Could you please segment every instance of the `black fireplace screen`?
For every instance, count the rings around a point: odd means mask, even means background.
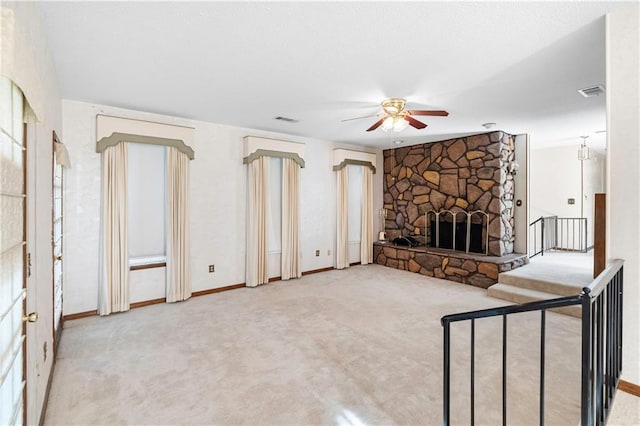
[[[448,211],[430,215],[429,225],[430,237],[428,240],[428,246],[467,252],[486,254],[488,250],[487,244],[488,218],[486,214],[482,212],[460,213],[455,215]],[[467,234],[469,234],[468,243],[467,247]],[[470,225],[467,221],[471,221]]]

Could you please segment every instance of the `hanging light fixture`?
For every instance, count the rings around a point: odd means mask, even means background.
[[[405,118],[405,114],[399,114],[397,115],[390,115],[385,118],[381,126],[382,130],[386,132],[391,131],[395,132],[399,132],[405,129],[409,124]]]
[[[590,158],[590,150],[588,146],[586,144],[586,140],[589,136],[581,136],[582,140],[581,146],[579,147],[578,154],[578,159],[581,161],[589,160]]]

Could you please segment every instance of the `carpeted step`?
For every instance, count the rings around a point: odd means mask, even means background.
[[[512,271],[499,274],[498,282],[502,284],[507,284],[513,286],[561,296],[571,296],[580,294],[583,288],[589,284],[588,279],[586,283],[582,280],[572,279],[566,279],[556,273],[556,277],[542,274],[535,270],[528,269],[530,265],[527,265]]]
[[[503,283],[497,283],[487,289],[487,294],[492,297],[513,302],[519,304],[543,300],[555,299],[563,296],[536,290],[510,285]],[[552,311],[563,314],[579,318],[581,317],[581,307],[578,305],[572,306],[552,309]],[[568,295],[574,295],[574,293]]]

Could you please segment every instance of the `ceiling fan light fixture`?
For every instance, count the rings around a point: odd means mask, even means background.
[[[387,131],[392,130],[394,127],[394,117],[390,116],[389,116],[385,118],[381,126],[382,130],[386,132]]]
[[[408,124],[408,123],[404,118],[403,116],[399,116],[401,117],[396,117],[394,121],[393,130],[395,132],[399,132],[407,128]]]
[[[398,114],[404,110],[406,100],[398,98],[392,98],[384,101],[381,104],[384,111],[389,115],[394,116]]]
[[[409,126],[419,130],[426,128],[426,124],[412,117],[413,115],[424,116],[432,116],[445,117],[449,115],[448,111],[440,110],[405,110],[405,100],[398,98],[391,98],[382,102],[381,105],[383,112],[377,115],[380,118],[365,131],[370,132],[380,128],[385,132],[391,131],[400,132]],[[349,121],[354,119],[348,119],[342,121]],[[357,117],[361,119],[366,117]]]

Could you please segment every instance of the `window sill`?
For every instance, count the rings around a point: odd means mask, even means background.
[[[142,270],[147,269],[157,268],[166,267],[166,262],[161,262],[163,263],[154,263],[135,265],[131,265],[130,267],[130,271]]]
[[[159,257],[137,258],[129,259],[129,265],[130,271],[157,268],[166,267],[166,258],[163,256]]]

